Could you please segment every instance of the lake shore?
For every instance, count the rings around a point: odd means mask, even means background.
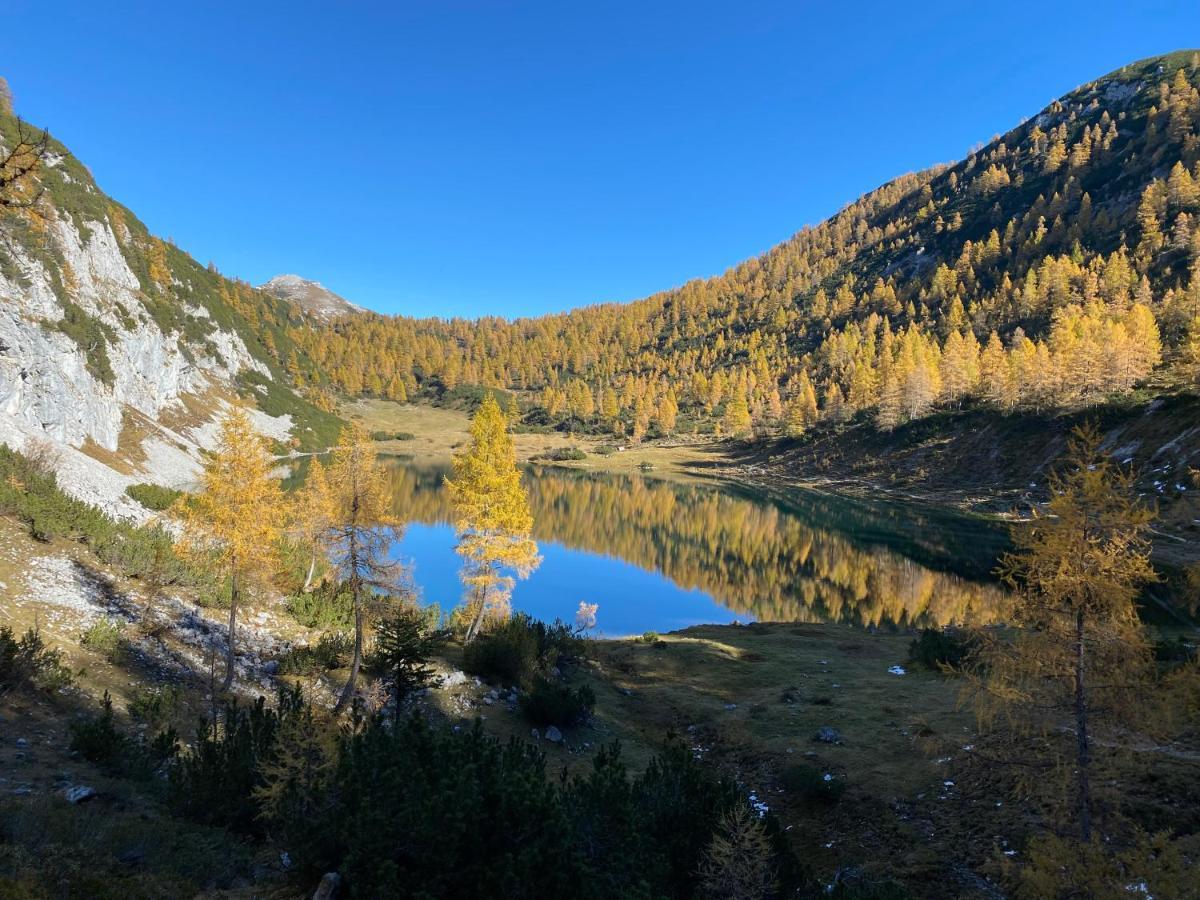
[[[717,480],[774,491],[803,489],[868,500],[899,500],[932,508],[947,509],[994,522],[1015,522],[1028,518],[1048,501],[1046,476],[1076,419],[1070,417],[1047,424],[980,414],[980,421],[948,433],[932,421],[888,435],[852,428],[823,431],[799,442],[774,439],[748,443],[683,437],[634,445],[611,437],[521,432],[513,435],[518,460],[608,474],[640,473],[666,479]],[[342,406],[341,414],[372,431],[407,432],[412,438],[379,442],[381,449],[420,463],[448,464],[456,448],[468,438],[469,415],[465,411],[378,400],[361,400]],[[1200,562],[1200,491],[1159,500],[1163,513],[1152,534],[1155,562],[1176,573]],[[1164,422],[1138,419],[1129,438],[1140,440],[1148,448],[1170,436],[1176,417]],[[1146,495],[1162,493],[1149,462],[1133,462],[1146,473]],[[547,460],[547,456],[575,447],[588,455],[583,460]],[[986,464],[963,469],[963,460],[986,460]]]

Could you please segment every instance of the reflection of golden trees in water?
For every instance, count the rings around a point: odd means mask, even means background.
[[[700,589],[734,611],[768,621],[835,621],[865,625],[981,623],[996,619],[1007,603],[1001,589],[933,570],[882,546],[860,548],[835,531],[819,529],[769,503],[757,502],[712,489],[630,477],[586,477],[545,471],[527,480],[534,515],[536,539],[609,555],[664,574],[683,589]],[[448,521],[449,511],[437,471],[397,467],[393,473],[397,512],[408,519],[429,523]]]

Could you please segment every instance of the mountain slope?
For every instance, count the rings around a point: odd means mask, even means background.
[[[220,276],[171,245],[153,237],[131,212],[104,195],[83,165],[62,145],[8,115],[0,115],[0,160],[15,148],[30,147],[36,163],[32,176],[15,188],[18,202],[0,206],[0,440],[22,449],[46,443],[59,461],[64,484],[86,499],[124,515],[141,516],[146,512],[122,494],[127,484],[146,480],[183,487],[196,476],[200,451],[211,442],[215,418],[231,403],[248,399],[257,409],[257,426],[282,445],[319,446],[331,441],[337,421],[296,395],[287,385],[279,359],[291,346],[285,327],[295,312],[287,303]]]
[[[724,274],[628,304],[610,304],[513,322],[489,318],[471,322],[361,316],[293,335],[342,390],[352,394],[438,396],[462,382],[536,391],[530,423],[548,421],[634,434],[677,428],[707,432],[738,425],[727,406],[744,402],[754,424],[761,432],[779,431],[789,402],[797,429],[865,414],[885,428],[969,401],[1008,409],[1076,408],[1125,391],[1155,371],[1172,380],[1191,380],[1200,362],[1200,137],[1200,52],[1184,51],[1135,63],[1077,89],[958,163],[903,176],[847,206],[841,213]]]

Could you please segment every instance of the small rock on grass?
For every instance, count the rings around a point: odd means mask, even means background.
[[[823,743],[836,744],[841,743],[842,739],[841,733],[835,728],[828,726],[822,726],[816,733],[813,739]]]
[[[78,785],[67,788],[64,792],[64,796],[70,804],[77,805],[86,802],[94,798],[97,795],[95,789],[89,786]]]

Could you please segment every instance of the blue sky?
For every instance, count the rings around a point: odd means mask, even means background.
[[[1200,44],[1197,0],[1027,3],[680,2],[461,0],[414,2],[93,3],[5,0],[0,71],[12,85],[19,114],[54,131],[90,167],[103,188],[199,259],[256,284],[279,272],[298,272],[376,310],[421,315],[523,315],[640,296],[727,269],[900,173],[954,158],[1035,112],[1059,94],[1137,58]]]

